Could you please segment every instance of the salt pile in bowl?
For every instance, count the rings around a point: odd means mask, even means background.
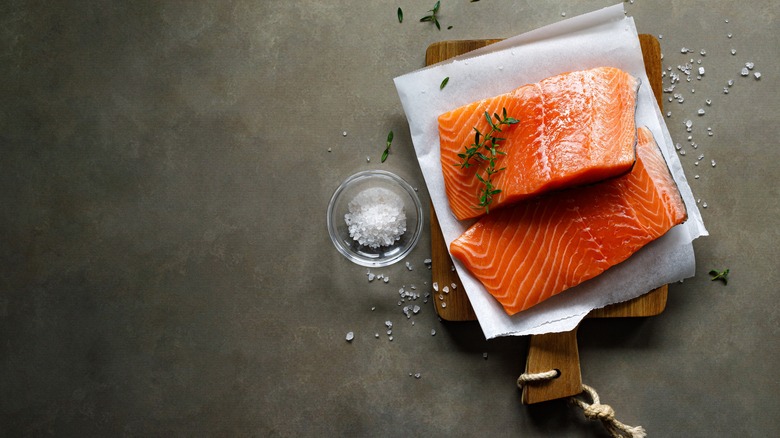
[[[406,230],[406,216],[402,199],[392,191],[382,188],[375,187],[364,190],[356,195],[348,204],[349,212],[345,214],[345,221],[348,226],[350,237],[362,245],[372,248],[378,248],[382,246],[389,246],[398,241]]]

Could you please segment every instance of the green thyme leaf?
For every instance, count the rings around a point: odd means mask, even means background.
[[[402,23],[403,21],[403,12],[401,8],[402,7],[398,7],[397,11],[397,15],[399,23]]]
[[[441,26],[439,22],[436,14],[438,13],[440,6],[440,1],[437,1],[434,6],[433,9],[429,10],[430,14],[425,16],[420,19],[420,22],[431,22],[435,25],[438,30],[441,30]]]
[[[381,162],[384,163],[388,157],[393,138],[393,132],[391,129],[388,134],[386,142],[386,148],[383,153],[381,157]]]
[[[442,90],[447,84],[449,80],[449,77],[445,77],[442,81],[440,85],[440,90]]]
[[[711,281],[715,281],[717,280],[721,281],[725,284],[727,284],[728,280],[729,269],[726,269],[722,271],[712,270],[709,273],[709,275],[712,276]]]

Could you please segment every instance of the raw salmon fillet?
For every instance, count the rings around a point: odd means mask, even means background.
[[[490,210],[548,191],[591,183],[622,174],[630,170],[635,160],[635,111],[639,80],[617,68],[601,67],[589,70],[572,72],[548,78],[534,84],[525,85],[508,93],[471,103],[439,116],[440,152],[446,192],[451,210],[459,221],[485,214],[485,208],[477,208],[481,184],[475,176],[478,171],[484,176],[482,166],[460,167],[463,158],[457,156],[474,143],[475,127],[483,134],[490,132],[490,127],[484,113],[501,115],[504,108],[508,116],[519,120],[518,124],[505,127],[495,136],[507,139],[498,145],[507,154],[496,159],[496,168],[507,168],[493,176],[493,185],[503,191],[493,198]]]
[[[451,243],[450,250],[502,305],[507,313],[511,315],[531,307],[561,292],[595,276],[626,259],[641,248],[687,218],[685,205],[663,157],[650,131],[642,126],[637,133],[637,160],[630,173],[593,185],[552,193],[490,213],[482,218]]]

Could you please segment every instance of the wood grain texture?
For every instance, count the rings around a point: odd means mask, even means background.
[[[456,284],[457,288],[446,294],[440,292],[435,294],[435,307],[438,314],[444,321],[468,321],[475,320],[476,316],[456,272],[451,269],[453,265],[435,213],[431,205],[432,281],[440,286]],[[623,303],[614,304],[601,309],[594,310],[588,317],[621,317],[652,316],[660,313],[665,309],[667,298],[667,286],[662,286],[654,291]],[[641,34],[640,39],[647,74],[652,88],[659,105],[663,110],[660,45],[657,39],[651,35]],[[431,65],[499,41],[501,39],[489,39],[487,40],[464,40],[442,41],[430,45],[426,51],[426,65]],[[443,300],[439,299],[439,295],[444,296]],[[441,307],[443,302],[447,307]]]
[[[539,373],[555,369],[561,372],[557,378],[547,381],[529,384],[524,387],[522,393],[522,403],[527,404],[532,404],[577,394],[581,392],[582,381],[576,336],[577,328],[568,332],[533,335],[530,340],[528,356],[525,369],[525,373]]]

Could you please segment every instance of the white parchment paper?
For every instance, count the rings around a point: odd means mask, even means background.
[[[560,73],[602,66],[611,66],[623,69],[641,80],[636,113],[637,126],[646,126],[652,131],[664,154],[685,201],[689,216],[688,220],[634,254],[630,259],[610,269],[601,275],[514,316],[508,316],[500,305],[456,259],[455,265],[486,338],[511,335],[528,335],[572,330],[593,309],[634,298],[664,284],[694,276],[695,264],[692,240],[707,233],[673,145],[672,140],[647,79],[634,19],[626,16],[622,4],[614,6],[559,22],[503,41],[471,53],[395,78],[395,84],[408,120],[416,154],[447,245],[465,231],[472,221],[459,222],[449,210],[441,168],[437,117],[441,114],[473,101],[497,95]],[[451,78],[443,91],[438,88],[445,77]]]

